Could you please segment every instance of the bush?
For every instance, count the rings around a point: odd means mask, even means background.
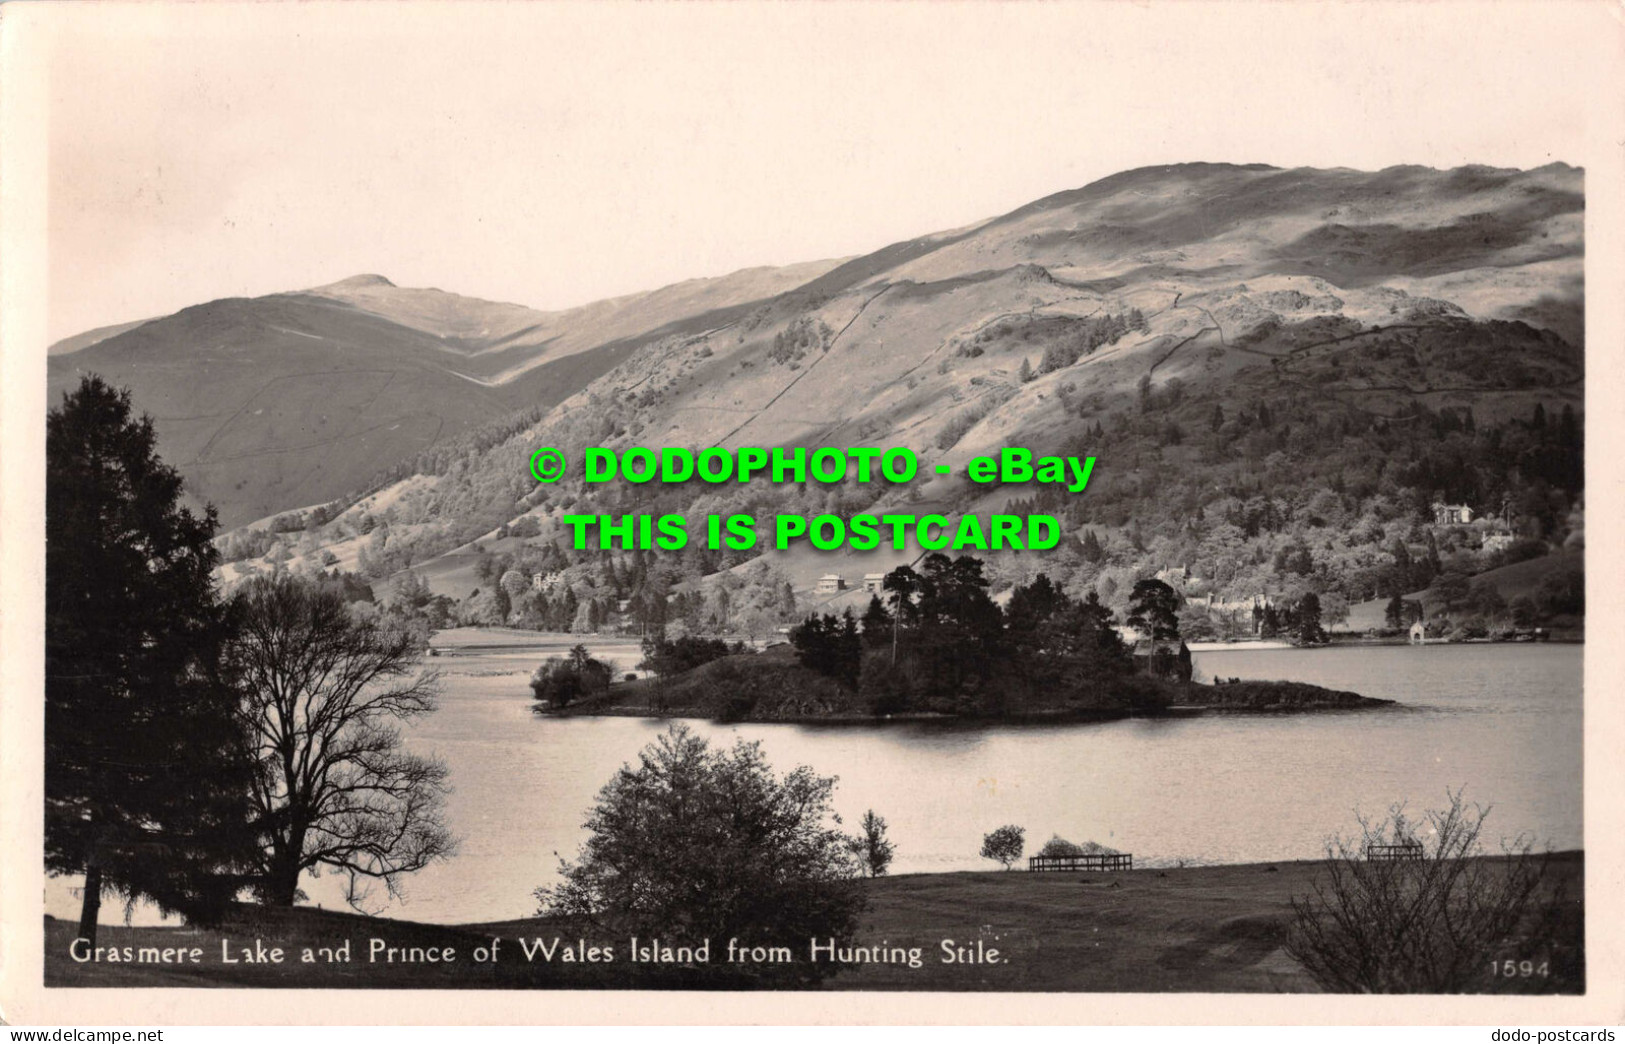
[[[735,938],[748,945],[785,945],[796,939],[850,941],[865,903],[846,836],[828,824],[834,781],[802,766],[778,778],[764,760],[759,744],[740,741],[729,750],[714,750],[685,726],[675,725],[642,750],[636,768],[624,765],[600,792],[585,824],[590,835],[575,863],[562,862],[560,884],[535,890],[543,915],[577,918],[611,934],[657,937],[676,946],[711,941],[713,952]],[[833,962],[763,965],[763,975],[813,982],[836,970]],[[691,974],[702,978],[708,969],[696,965]]]
[[[607,691],[614,673],[614,666],[591,657],[584,645],[576,645],[567,658],[551,657],[534,672],[530,682],[537,701],[544,701],[555,707],[563,707],[583,697]]]
[[[1024,828],[1014,825],[1005,825],[984,836],[984,840],[980,853],[982,857],[1000,862],[1007,872],[1020,859],[1024,849]]]
[[[1039,856],[1046,857],[1078,856],[1084,854],[1084,848],[1055,834],[1038,852]]]
[[[1092,841],[1083,845],[1075,844],[1055,834],[1038,853],[1039,856],[1050,857],[1113,854],[1121,854],[1116,850]]]
[[[710,639],[689,635],[683,635],[673,641],[660,637],[643,640],[644,658],[638,666],[643,669],[650,670],[664,677],[668,677],[683,673],[731,654],[728,644],[720,639]]]
[[[1398,806],[1384,822],[1375,825],[1362,818],[1360,839],[1336,839],[1329,847],[1325,871],[1308,896],[1296,898],[1287,949],[1321,986],[1331,991],[1369,993],[1462,992],[1489,988],[1494,982],[1486,973],[1491,962],[1522,955],[1526,942],[1546,946],[1558,935],[1554,924],[1561,897],[1545,886],[1549,858],[1522,838],[1508,846],[1503,857],[1485,857],[1479,840],[1488,809],[1467,807],[1456,791],[1443,811],[1429,811],[1423,824],[1412,823]],[[1375,860],[1366,857],[1372,846],[1416,841],[1420,825],[1433,839],[1417,860]]]

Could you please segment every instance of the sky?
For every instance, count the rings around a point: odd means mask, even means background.
[[[857,254],[922,234],[962,226],[1127,168],[1191,160],[1376,168],[1393,164],[1533,166],[1582,159],[1586,71],[1607,49],[1580,46],[1599,5],[1306,4],[741,4],[452,4],[54,5],[48,24],[48,331],[51,341],[98,326],[164,314],[200,301],[310,287],[361,273],[549,310],[741,268]]]

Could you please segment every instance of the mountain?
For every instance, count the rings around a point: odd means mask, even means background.
[[[48,346],[47,355],[52,356],[75,352],[143,325],[148,320],[142,319],[93,329],[65,338]]]
[[[311,290],[210,302],[160,318],[90,332],[55,344],[47,367],[52,402],[91,371],[131,390],[138,407],[154,416],[163,456],[181,469],[194,500],[214,503],[227,529],[279,512],[361,493],[376,477],[417,453],[519,410],[540,411],[570,396],[649,341],[703,329],[834,265],[835,261],[777,269],[755,269],[552,313],[427,289],[398,288],[382,276],[362,275]]]
[[[1555,549],[1582,526],[1581,418],[1584,402],[1583,172],[1560,163],[1534,170],[1395,168],[1371,172],[1190,163],[1128,171],[967,227],[906,240],[861,257],[769,277],[729,294],[701,282],[545,317],[508,306],[475,307],[366,278],[308,293],[205,308],[334,310],[353,326],[388,323],[390,350],[424,370],[410,385],[446,376],[487,415],[399,457],[336,519],[309,517],[232,538],[228,579],[276,562],[357,570],[379,581],[411,572],[476,615],[495,604],[494,574],[564,571],[574,622],[588,629],[632,594],[694,591],[713,608],[715,587],[745,579],[769,593],[789,582],[800,609],[865,603],[863,593],[816,594],[814,580],[831,569],[852,579],[914,558],[917,546],[865,556],[797,548],[781,556],[689,550],[638,565],[633,582],[601,552],[573,552],[556,516],[564,511],[775,514],[1048,512],[1060,520],[1066,537],[1053,553],[992,556],[994,583],[1004,588],[1043,569],[1075,595],[1091,589],[1119,607],[1135,579],[1156,573],[1218,604],[1318,593],[1329,607],[1427,586],[1440,569],[1489,570],[1476,533],[1431,527],[1431,500],[1466,503],[1523,538]],[[538,487],[526,467],[536,446],[558,446],[578,469],[583,448],[591,446],[910,446],[921,455],[921,477],[906,486],[583,486],[577,473]],[[1086,493],[968,483],[966,462],[1009,445],[1098,458]],[[153,322],[60,361],[115,347],[139,370],[139,344],[180,316]],[[720,619],[751,611],[738,593]],[[277,354],[302,347],[293,335],[276,341]],[[192,454],[211,467],[221,446]]]

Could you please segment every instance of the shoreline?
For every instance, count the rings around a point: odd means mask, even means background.
[[[1173,705],[1158,711],[1136,710],[1059,710],[1051,712],[1036,711],[997,717],[988,717],[927,712],[911,712],[884,716],[856,715],[805,716],[720,722],[716,718],[698,713],[658,713],[646,707],[622,706],[596,707],[578,712],[532,709],[537,717],[558,719],[641,718],[653,721],[699,721],[723,724],[781,725],[882,726],[914,724],[960,725],[966,727],[1009,725],[1087,724],[1135,719],[1162,720],[1173,718],[1194,718],[1210,715],[1296,715],[1340,712],[1347,713],[1371,711],[1402,706],[1398,701],[1361,697],[1371,702],[1352,706],[1325,705],[1306,707],[1276,706],[1253,707],[1212,705]]]
[[[527,651],[533,648],[563,644],[581,644],[638,645],[640,636],[603,633],[574,634],[569,632],[533,631],[483,626],[445,629],[433,632],[429,642],[435,656],[457,657],[496,653]],[[1359,647],[1383,648],[1416,644],[1402,636],[1371,638],[1348,632],[1331,632],[1331,641],[1317,645],[1298,645],[1281,640],[1187,641],[1187,647],[1193,652],[1314,650],[1319,649]],[[1426,644],[1459,646],[1584,645],[1584,635],[1555,634],[1542,641],[1498,641],[1491,639],[1430,639]],[[759,652],[770,645],[755,646]],[[730,641],[732,636],[717,636]],[[471,642],[465,638],[478,638]]]

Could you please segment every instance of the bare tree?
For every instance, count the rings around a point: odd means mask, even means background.
[[[367,882],[382,881],[391,895],[399,895],[400,877],[451,853],[455,843],[440,819],[447,769],[442,763],[402,751],[397,725],[435,709],[436,677],[416,670],[425,647],[420,636],[353,617],[340,596],[291,577],[252,580],[237,598],[243,626],[231,652],[244,689],[242,716],[256,770],[253,793],[264,843],[260,869],[262,898],[274,905],[293,905],[302,873],[327,869],[347,875],[347,900],[358,908],[369,892]]]
[[[1310,895],[1293,899],[1294,919],[1286,948],[1322,987],[1337,992],[1461,992],[1489,988],[1491,962],[1519,953],[1524,940],[1552,939],[1561,896],[1546,884],[1549,858],[1523,837],[1506,845],[1500,857],[1483,853],[1480,837],[1488,808],[1466,805],[1460,791],[1449,793],[1449,808],[1428,812],[1421,823],[1411,821],[1399,805],[1380,824],[1361,817],[1361,838],[1337,838],[1328,845],[1328,860]],[[1432,835],[1425,844],[1418,835]]]

